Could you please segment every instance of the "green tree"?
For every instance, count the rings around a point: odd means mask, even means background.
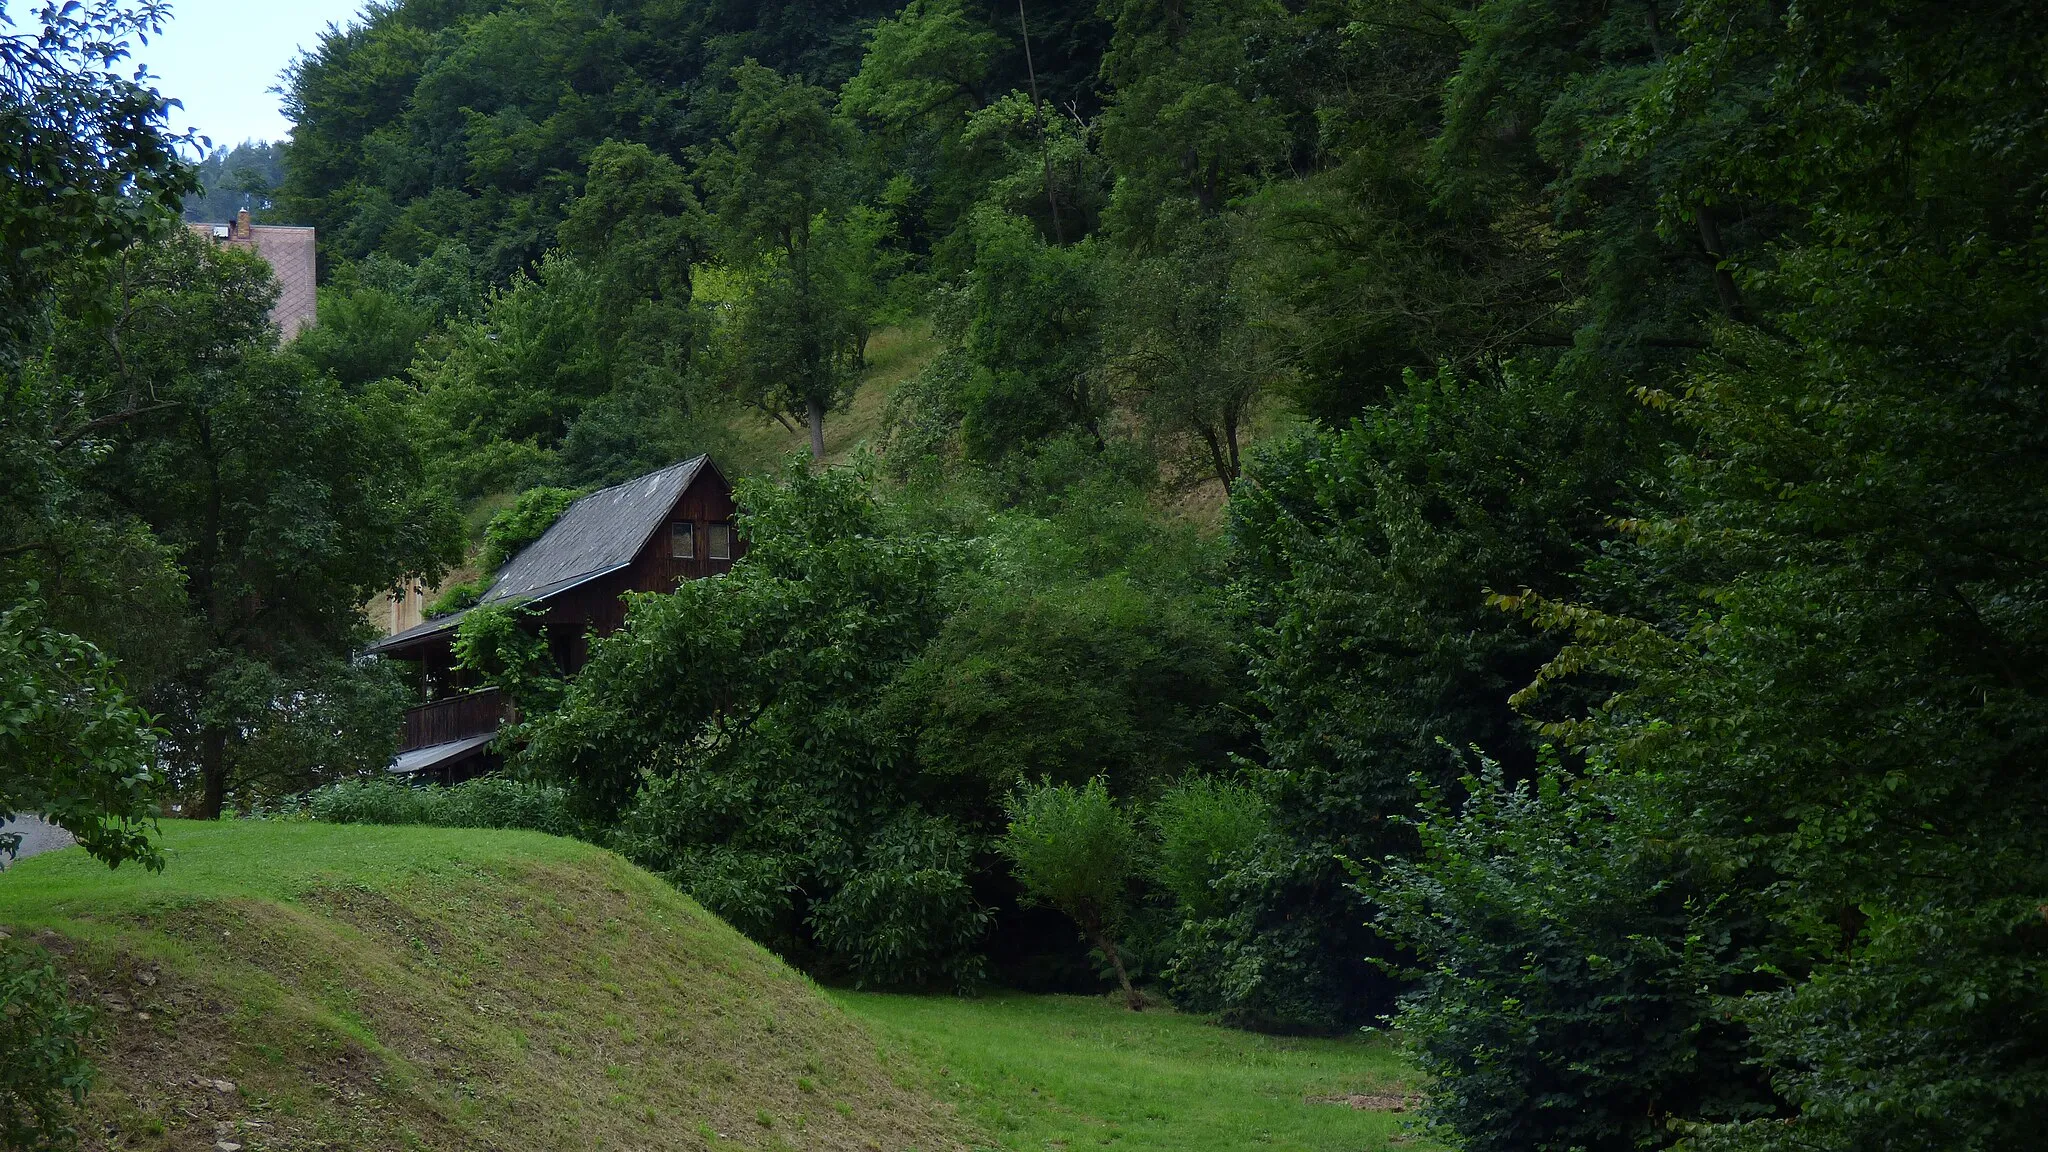
[[[9,768],[0,789],[0,816],[35,810],[73,831],[90,851],[113,865],[129,859],[160,865],[145,828],[163,780],[154,772],[152,726],[116,670],[117,657],[146,654],[162,637],[158,629],[133,621],[170,601],[173,579],[163,551],[127,517],[97,518],[86,508],[77,477],[107,452],[107,437],[150,406],[147,389],[84,392],[45,372],[37,356],[52,328],[57,286],[78,267],[97,267],[165,224],[191,180],[176,151],[183,139],[166,131],[167,102],[145,83],[115,69],[132,39],[161,29],[164,5],[102,2],[37,8],[31,30],[0,32],[0,165],[0,466],[0,758]]]
[[[235,220],[240,211],[249,210],[257,221],[265,220],[284,173],[282,146],[268,141],[246,140],[232,148],[216,147],[197,165],[198,190],[184,196],[183,218],[195,222],[218,222]]]
[[[841,90],[841,109],[868,128],[867,141],[901,189],[906,237],[948,275],[964,270],[963,226],[977,205],[991,202],[1038,224],[1042,236],[1065,243],[1094,231],[1107,175],[1090,150],[1087,117],[1098,103],[1094,90],[1104,28],[1091,3],[1038,4],[1029,14],[1028,56],[1023,9],[973,9],[954,0],[921,0],[875,26],[858,71]]]
[[[193,186],[191,169],[180,161],[176,149],[190,138],[167,132],[168,101],[145,83],[114,69],[128,55],[130,40],[159,31],[169,12],[164,3],[93,0],[88,3],[43,6],[36,10],[34,32],[0,32],[0,141],[4,141],[6,176],[0,190],[0,366],[12,371],[24,348],[40,335],[46,297],[62,269],[77,262],[108,259],[156,225]]]
[[[842,401],[861,336],[846,279],[860,270],[843,262],[836,270],[828,250],[833,223],[847,211],[846,158],[850,144],[847,125],[832,115],[828,92],[750,63],[735,71],[737,90],[728,121],[727,146],[707,161],[705,179],[716,188],[715,203],[743,289],[727,338],[730,348],[724,368],[729,387],[751,404],[777,415],[793,414],[808,426],[813,459],[823,458],[825,415]]]
[[[1113,307],[1104,368],[1128,405],[1144,415],[1155,434],[1198,462],[1189,470],[1205,469],[1226,487],[1238,480],[1242,468],[1241,437],[1267,386],[1283,374],[1282,354],[1254,311],[1258,306],[1240,264],[1235,236],[1237,222],[1217,219],[1189,226],[1169,254],[1125,257],[1111,273]]]
[[[696,344],[692,311],[691,267],[704,255],[706,222],[684,172],[674,161],[642,145],[608,141],[592,152],[584,193],[572,202],[559,231],[559,251],[596,269],[600,290],[613,309],[613,323],[598,326],[598,340],[626,344],[637,370],[679,379],[689,372]]]
[[[956,304],[942,319],[958,350],[935,364],[933,372],[952,374],[952,398],[961,411],[960,438],[968,459],[988,463],[1068,430],[1081,429],[1099,442],[1104,403],[1096,363],[1100,327],[1096,266],[1087,247],[1061,248],[1044,242],[1029,221],[985,208],[970,223],[976,260]]]
[[[1111,797],[1101,777],[1091,778],[1079,788],[1048,782],[1022,789],[1011,802],[1009,828],[997,845],[1010,862],[1029,899],[1052,905],[1070,917],[1111,962],[1130,1010],[1141,1011],[1145,1001],[1132,985],[1117,945],[1117,936],[1129,913],[1131,884],[1140,872],[1145,845],[1134,821]]]
[[[448,325],[470,318],[484,302],[472,255],[459,243],[447,243],[416,264],[408,265],[379,253],[359,262],[335,262],[319,289],[318,324],[303,330],[293,342],[293,352],[353,389],[390,377],[415,380],[414,365],[437,356]]]
[[[1478,744],[1519,775],[1534,768],[1535,741],[1507,698],[1561,648],[1561,640],[1488,606],[1488,591],[1522,584],[1567,591],[1610,535],[1607,521],[1654,452],[1654,426],[1626,399],[1595,403],[1564,374],[1518,367],[1498,383],[1412,378],[1403,394],[1338,432],[1309,432],[1277,445],[1253,466],[1231,505],[1238,601],[1246,612],[1253,692],[1269,775],[1261,778],[1277,836],[1274,846],[1222,881],[1228,912],[1190,933],[1177,969],[1191,981],[1178,987],[1195,1001],[1244,1019],[1302,1027],[1337,1028],[1384,1008],[1394,989],[1364,964],[1389,949],[1364,927],[1371,913],[1337,861],[1410,854],[1417,846],[1401,818],[1415,802],[1415,779],[1453,790],[1461,772],[1454,748]],[[1561,682],[1558,708],[1583,687]]]
[[[1707,253],[1694,301],[1722,314],[1709,347],[1645,396],[1682,420],[1670,505],[1628,523],[1630,544],[1589,574],[1628,591],[1624,612],[1580,594],[1541,592],[1504,598],[1571,641],[1519,699],[1531,711],[1556,706],[1555,685],[1597,674],[1620,688],[1591,707],[1549,712],[1550,730],[1602,769],[1578,787],[1591,813],[1642,812],[1632,857],[1675,884],[1700,862],[1744,865],[1707,887],[1770,918],[1775,979],[1690,1008],[1695,1031],[1738,1021],[1788,1115],[1720,1118],[1685,1133],[1700,1148],[2026,1148],[2034,1139],[2044,1087],[2040,841],[2040,748],[2044,655],[2038,563],[2044,484],[2040,328],[2031,321],[2044,281],[2035,188],[2048,165],[2039,136],[2020,128],[2048,106],[2031,70],[2044,34],[2026,5],[1842,7],[1820,12],[1717,3],[1604,12],[1599,41],[1639,60],[1621,76],[1589,74],[1566,85],[1551,124],[1590,125],[1572,184],[1607,254],[1686,247]],[[1523,20],[1532,5],[1485,5],[1487,51],[1462,94],[1494,130],[1545,91],[1521,71],[1589,24]],[[1580,1035],[1526,1028],[1498,994],[1449,999],[1473,1008],[1469,1024],[1514,1038],[1496,1066],[1585,1066]],[[1508,862],[1503,904],[1540,907],[1549,869],[1597,877],[1616,855],[1523,844]],[[1457,1124],[1461,1140],[1507,1142],[1518,1094],[1502,1083]],[[1644,943],[1674,939],[1654,908],[1638,908],[1610,934]],[[1475,932],[1473,948],[1530,951],[1534,926]],[[1641,318],[1640,282],[1616,276],[1600,308]],[[1686,977],[1656,1011],[1678,1013],[1700,985]]]
[[[561,254],[550,254],[533,276],[520,275],[508,289],[493,294],[477,318],[452,324],[443,343],[415,366],[423,388],[417,406],[421,441],[435,486],[465,498],[552,484],[612,483],[669,463],[693,446],[689,378],[676,373],[677,362],[689,358],[689,346],[614,337],[616,313],[604,291],[605,271]],[[670,321],[675,313],[660,308],[645,320]],[[668,325],[630,331],[631,338]]]
[[[72,832],[89,853],[113,866],[132,859],[155,869],[163,865],[148,833],[164,781],[155,764],[155,735],[149,717],[132,703],[110,660],[84,640],[44,624],[33,601],[0,611],[0,760],[10,767],[0,786],[0,823],[22,814],[35,814]],[[0,834],[0,854],[11,857],[19,846],[19,833]]]
[[[278,209],[318,228],[332,254],[358,262],[378,252],[411,264],[455,241],[477,255],[487,285],[502,287],[549,251],[598,149],[607,142],[645,146],[659,156],[678,157],[710,146],[721,135],[734,74],[748,59],[811,84],[836,88],[857,66],[865,26],[901,6],[884,0],[822,3],[817,0],[622,0],[599,11],[577,0],[548,0],[514,5],[402,0],[328,32],[291,66],[284,101],[294,125]]]
[[[278,351],[266,313],[276,289],[259,259],[186,235],[123,252],[107,280],[88,271],[75,282],[65,320],[41,368],[81,395],[114,397],[148,395],[151,403],[108,435],[109,449],[79,479],[94,503],[135,517],[176,560],[183,574],[183,603],[165,633],[176,642],[175,663],[146,693],[168,730],[163,754],[195,794],[195,811],[216,816],[235,783],[294,787],[313,775],[354,771],[386,753],[399,689],[350,659],[366,628],[358,607],[409,573],[432,578],[447,563],[455,531],[452,511],[424,494],[420,462],[408,439],[403,399],[389,384],[352,395],[298,358]],[[301,758],[308,745],[287,730],[337,732],[312,764]],[[266,756],[275,739],[298,751],[291,756]],[[95,319],[108,306],[115,311],[111,325]]]
[[[1284,154],[1287,133],[1276,99],[1258,88],[1254,45],[1279,30],[1286,13],[1277,5],[1255,0],[1202,0],[1192,3],[1129,0],[1104,7],[1113,17],[1116,31],[1102,65],[1113,94],[1102,120],[1102,147],[1118,174],[1110,210],[1113,232],[1132,243],[1168,243],[1184,224],[1220,212],[1230,200],[1256,186],[1261,172]]]
[[[132,620],[167,601],[174,581],[163,551],[130,518],[91,516],[77,477],[106,453],[106,438],[149,406],[148,392],[83,393],[43,370],[38,356],[53,327],[57,286],[80,267],[97,267],[163,226],[193,182],[176,149],[190,139],[166,131],[168,104],[140,75],[117,70],[133,39],[161,30],[167,5],[96,0],[37,6],[25,31],[0,12],[0,766],[0,820],[35,811],[74,832],[88,852],[114,866],[126,861],[163,866],[147,828],[162,790],[150,718],[136,704],[107,651],[80,636],[91,630],[121,652],[145,652],[161,634]],[[92,1013],[69,1002],[63,977],[40,947],[0,938],[0,1145],[59,1148],[75,1145],[74,1115],[94,1076],[85,1050]],[[0,853],[11,857],[20,841],[9,834]]]

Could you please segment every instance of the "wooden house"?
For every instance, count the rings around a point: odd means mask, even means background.
[[[503,565],[478,604],[523,604],[531,610],[533,626],[544,631],[556,664],[571,676],[588,660],[590,637],[608,634],[625,622],[625,592],[670,592],[683,581],[726,573],[745,548],[734,532],[732,488],[708,457],[701,456],[580,498],[543,535]],[[478,684],[473,675],[456,666],[451,647],[466,610],[424,621],[369,646],[368,653],[413,663],[427,703],[407,711],[393,773],[412,779],[462,780],[495,766],[491,745],[509,707],[497,690]]]

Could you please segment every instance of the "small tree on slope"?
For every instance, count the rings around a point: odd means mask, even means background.
[[[1142,1011],[1143,999],[1132,986],[1114,940],[1129,910],[1128,889],[1141,857],[1142,841],[1133,820],[1110,797],[1102,779],[1096,776],[1080,788],[1046,783],[1020,791],[1009,803],[1010,827],[997,846],[1012,862],[1014,872],[1024,888],[1026,901],[1048,904],[1067,914],[1101,949],[1114,968],[1130,1009]]]

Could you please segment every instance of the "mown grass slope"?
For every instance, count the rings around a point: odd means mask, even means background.
[[[89,1148],[210,1149],[225,1141],[249,1149],[773,1148],[932,1149],[959,1146],[951,1110],[924,1093],[909,1068],[892,1068],[867,1031],[797,974],[657,879],[587,844],[526,833],[235,821],[213,824],[165,822],[166,871],[109,870],[74,850],[38,857],[0,875],[0,923],[62,955],[76,994],[103,1007],[100,1080],[88,1101],[85,1137]]]
[[[1366,1152],[1433,1147],[1407,1130],[1419,1076],[1385,1040],[1274,1037],[1227,1029],[1206,1018],[1162,1009],[1132,1014],[1116,998],[1006,995],[964,1000],[839,992],[833,997],[875,1024],[923,1070],[933,1091],[954,1102],[977,1126],[976,1147],[1011,1151],[1110,1146],[1128,1152],[1232,1152],[1251,1148],[1287,1152]]]

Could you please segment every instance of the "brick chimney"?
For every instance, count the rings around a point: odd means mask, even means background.
[[[246,207],[239,210],[234,227],[234,238],[239,239],[249,239],[251,235],[250,213]]]

